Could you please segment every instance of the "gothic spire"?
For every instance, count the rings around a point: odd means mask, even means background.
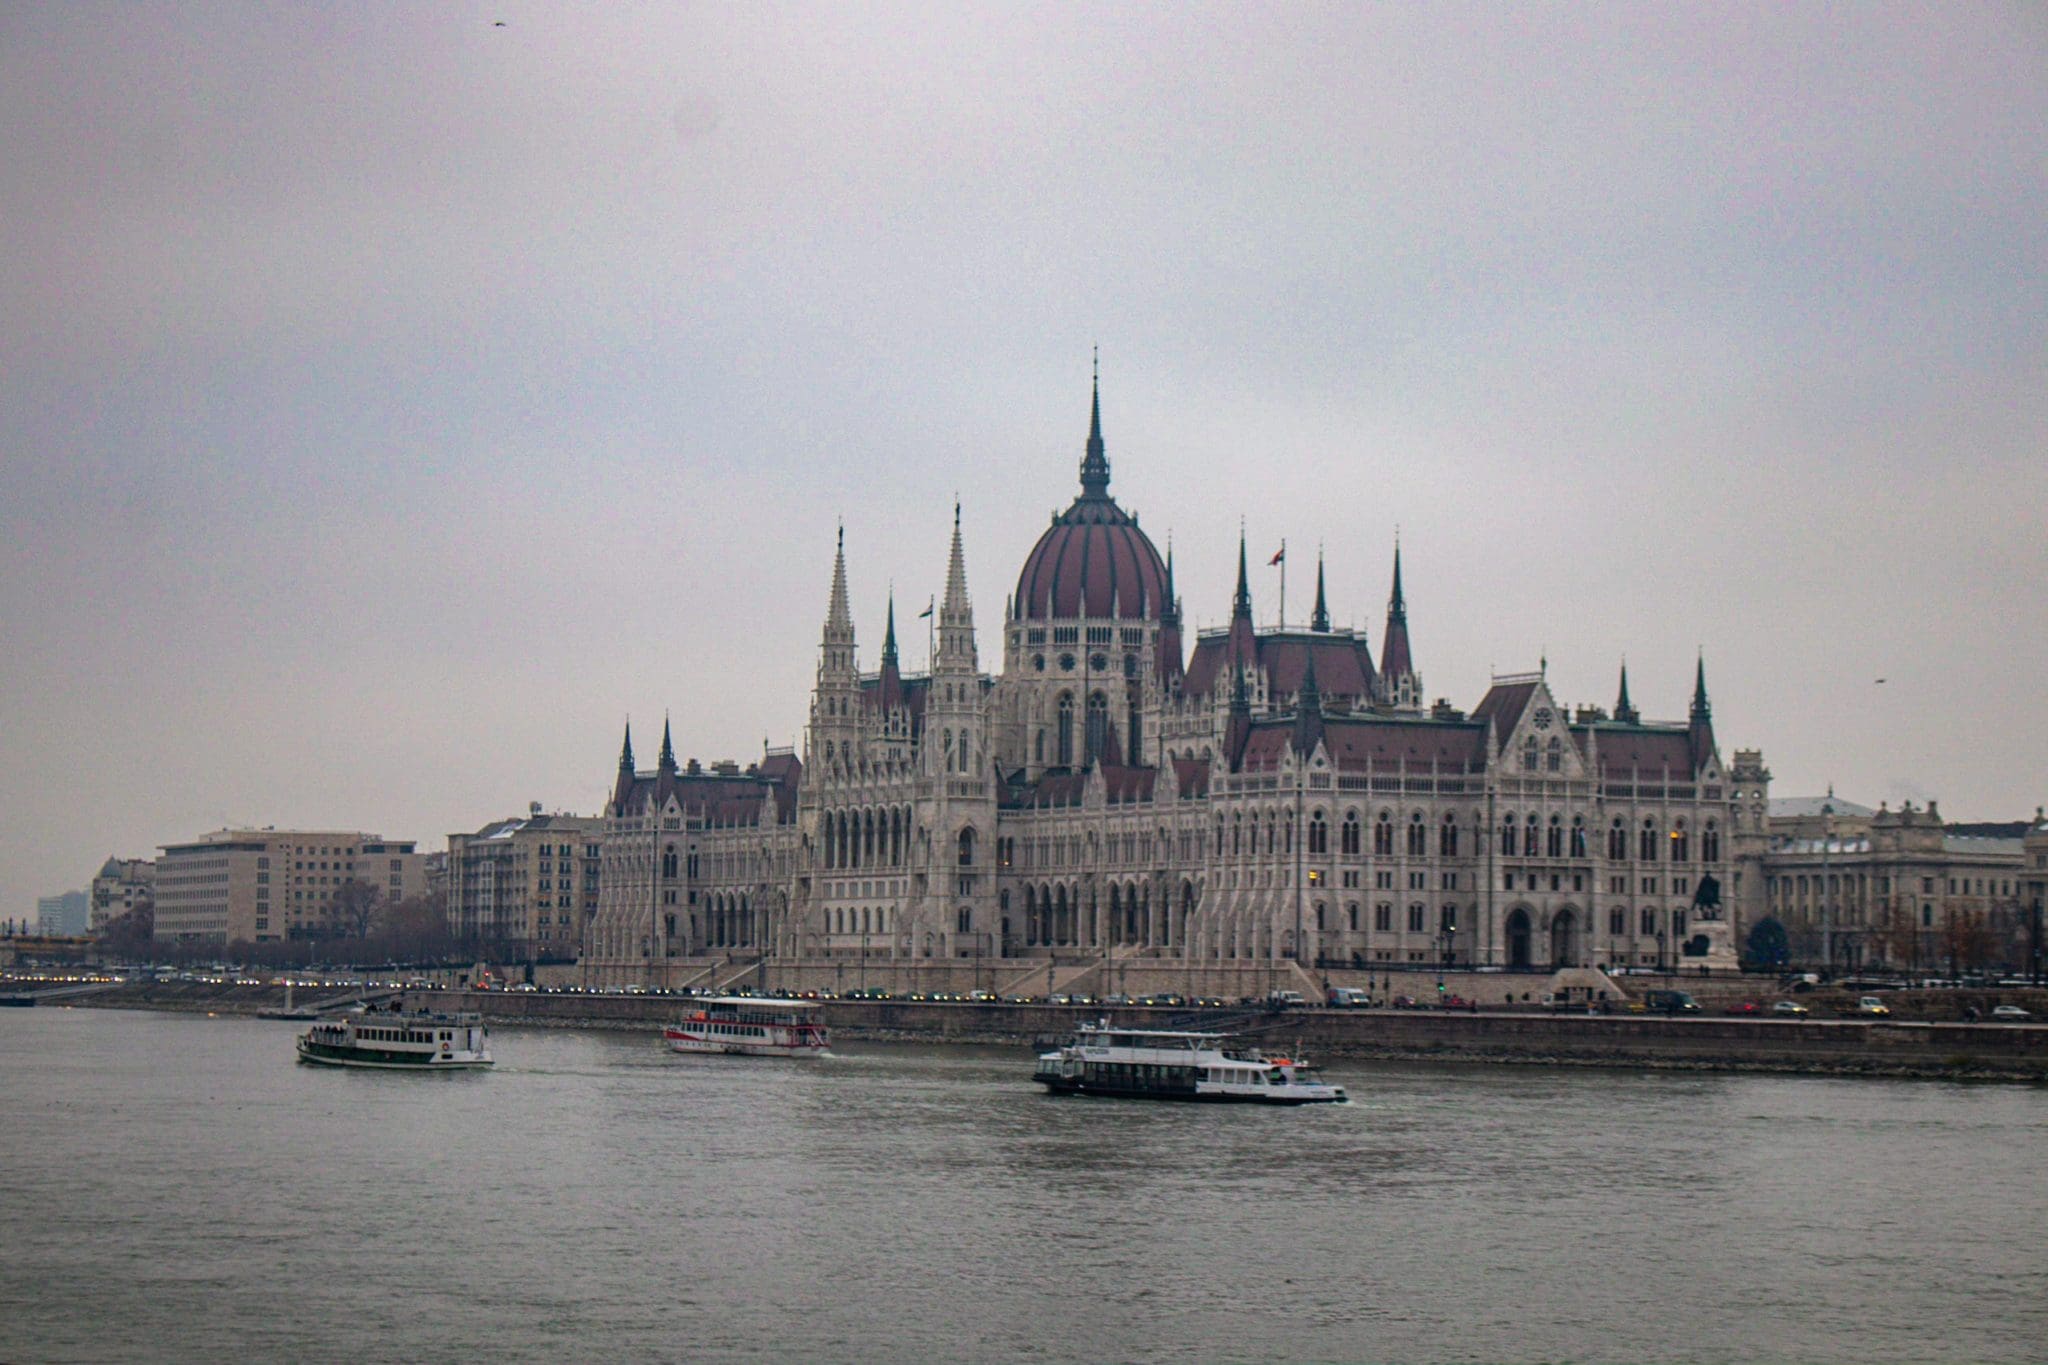
[[[1714,754],[1716,749],[1704,676],[1703,652],[1697,664],[1695,691],[1692,703],[1688,736],[1692,759],[1696,770],[1703,768]]]
[[[1310,648],[1305,662],[1304,673],[1296,699],[1296,710],[1293,747],[1298,755],[1305,759],[1312,753],[1323,734],[1323,713],[1322,698],[1314,667],[1314,649]]]
[[[1095,365],[1092,385],[1090,430],[1085,453],[1080,469],[1083,498],[1107,498],[1110,472],[1101,431],[1099,392],[1099,351]]]
[[[898,667],[898,654],[895,631],[894,617],[893,590],[892,585],[888,599],[887,620],[881,658],[882,665],[885,669]]]
[[[673,774],[676,770],[677,765],[672,743],[669,719],[665,715],[662,742],[658,762],[660,771]]]
[[[938,609],[938,631],[937,656],[951,665],[958,665],[972,671],[976,666],[971,603],[967,591],[959,505],[956,500],[945,592]]]
[[[1328,633],[1330,625],[1325,593],[1323,557],[1319,548],[1317,568],[1316,598],[1310,625],[1311,631]]]
[[[1613,718],[1619,723],[1628,724],[1639,724],[1639,713],[1632,704],[1629,694],[1627,669],[1625,658],[1621,665],[1619,687]]]
[[[842,524],[838,529],[825,633],[827,642],[852,642],[853,628],[848,597],[844,550],[844,529]]]
[[[1175,587],[1172,544],[1169,536],[1169,541],[1165,564],[1164,600],[1161,605],[1160,617],[1162,624],[1179,625],[1179,605]]]
[[[1397,537],[1394,553],[1392,584],[1389,605],[1389,622],[1406,625],[1405,597],[1403,592],[1399,541]]]
[[[635,764],[632,746],[630,726],[630,718],[625,722],[624,740],[619,765],[620,773],[629,775],[634,772]]]
[[[1239,560],[1236,589],[1233,604],[1233,618],[1251,619],[1252,611],[1248,582],[1245,534],[1241,527]]]

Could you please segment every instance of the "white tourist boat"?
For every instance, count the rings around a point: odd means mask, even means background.
[[[1105,1022],[1081,1025],[1072,1041],[1039,1057],[1034,1078],[1052,1093],[1201,1102],[1239,1102],[1290,1105],[1349,1102],[1344,1088],[1326,1083],[1304,1060],[1264,1056],[1257,1049],[1236,1045],[1225,1034],[1142,1030],[1113,1026]]]
[[[322,1022],[298,1037],[298,1060],[319,1065],[421,1071],[466,1070],[492,1066],[487,1030],[477,1013],[380,1013],[373,1011]]]
[[[719,997],[698,1001],[684,1017],[664,1028],[664,1039],[674,1052],[777,1057],[817,1057],[827,1055],[829,1040],[820,1005],[817,1001],[766,997]]]

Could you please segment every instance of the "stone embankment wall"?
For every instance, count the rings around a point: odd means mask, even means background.
[[[1964,1004],[2021,1003],[2043,1017],[2048,997],[2036,992],[1888,992],[1892,1020],[1751,1018],[1556,1014],[1489,1009],[1478,1012],[1293,1010],[1195,1014],[1171,1009],[840,1000],[825,1002],[826,1021],[840,1038],[1025,1047],[1064,1037],[1078,1020],[1106,1016],[1135,1027],[1216,1029],[1246,1037],[1275,1052],[1300,1048],[1312,1056],[2048,1081],[2048,1024],[1931,1022],[1916,1016],[1939,1012],[1951,1020]],[[688,1004],[674,996],[434,990],[407,993],[408,1007],[477,1011],[499,1024],[655,1030]],[[115,986],[52,1004],[246,1015],[283,1005],[283,988],[184,983]],[[1815,992],[1799,997],[1819,1014],[1853,1008],[1855,996]],[[353,994],[300,990],[294,1002],[301,1006],[337,1003]]]
[[[1270,1051],[1301,1049],[1314,1057],[1357,1057],[1812,1073],[2048,1080],[2048,1026],[1809,1019],[1766,1019],[1484,1012],[1302,1010],[1198,1016],[1170,1009],[840,1000],[825,1002],[826,1021],[840,1038],[1004,1045],[1034,1044],[1062,1037],[1080,1020],[1106,1017],[1135,1027],[1217,1029],[1255,1040]],[[546,1026],[657,1027],[689,1003],[675,997],[436,991],[413,994],[407,1002],[439,1009],[477,1010],[499,1022]]]

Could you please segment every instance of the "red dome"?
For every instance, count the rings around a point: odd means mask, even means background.
[[[1161,556],[1133,519],[1108,498],[1083,496],[1053,522],[1029,555],[1018,582],[1015,605],[1018,616],[1031,619],[1078,618],[1158,619],[1165,607],[1166,571]]]

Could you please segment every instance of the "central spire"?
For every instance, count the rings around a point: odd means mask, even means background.
[[[1317,568],[1316,598],[1310,625],[1311,631],[1327,633],[1331,629],[1325,594],[1323,557],[1319,548]]]
[[[881,658],[883,668],[893,668],[898,666],[898,651],[895,631],[893,589],[893,584],[889,592],[885,635]]]
[[[1248,582],[1246,548],[1246,538],[1241,528],[1239,562],[1237,574],[1237,582],[1233,603],[1233,618],[1251,619],[1252,611]]]
[[[1096,499],[1107,498],[1110,479],[1110,469],[1106,458],[1101,430],[1099,391],[1099,349],[1095,361],[1092,385],[1090,430],[1085,455],[1080,467],[1080,477],[1083,498]]]

